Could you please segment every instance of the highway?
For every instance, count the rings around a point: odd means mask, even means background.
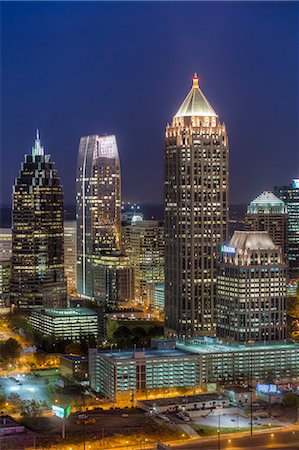
[[[184,444],[179,445],[174,447],[177,450],[232,450],[241,450],[245,449],[258,450],[264,450],[268,449],[277,450],[299,450],[299,432],[298,429],[295,431],[275,431],[251,436],[233,437],[223,436],[220,440],[220,446],[217,438],[205,439],[201,442],[198,440]]]

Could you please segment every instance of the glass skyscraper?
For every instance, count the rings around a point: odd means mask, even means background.
[[[12,233],[12,266],[11,301],[20,308],[47,307],[65,306],[66,302],[66,284],[64,272],[63,192],[58,174],[50,155],[44,153],[38,131],[31,155],[26,155],[19,175],[15,182],[13,190]]]
[[[94,135],[81,138],[79,148],[77,168],[76,189],[77,251],[77,290],[79,295],[89,298],[95,298],[95,273],[97,269],[95,260],[104,255],[119,254],[121,247],[121,184],[120,163],[116,139],[115,135],[105,136]]]
[[[212,332],[215,326],[214,313],[214,304],[216,292],[216,266],[218,245],[227,239],[228,233],[228,177],[229,173],[228,162],[228,140],[226,128],[199,88],[198,78],[195,73],[191,89],[172,121],[166,128],[164,163],[164,198],[165,220],[165,289],[166,335],[191,336]]]
[[[294,179],[291,185],[287,186],[280,186],[282,187],[275,186],[274,191],[275,195],[285,202],[288,210],[289,221],[288,219],[287,244],[287,248],[289,268],[289,278],[292,285],[293,283],[295,288],[299,281],[299,179]]]

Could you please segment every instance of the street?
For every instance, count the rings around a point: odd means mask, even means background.
[[[226,436],[221,437],[220,442],[220,446],[217,437],[209,440],[205,438],[201,443],[199,440],[174,447],[178,450],[195,450],[199,449],[210,450],[235,450],[250,449],[259,450],[270,449],[281,450],[285,449],[292,450],[299,450],[299,430],[294,431],[274,431],[271,433],[265,433],[253,436],[246,436],[235,438],[234,437],[230,438]]]

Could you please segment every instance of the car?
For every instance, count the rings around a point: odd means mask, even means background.
[[[124,413],[120,416],[124,418],[130,417],[129,416],[129,414],[125,413]]]
[[[230,419],[232,422],[236,422],[236,419]]]
[[[78,419],[82,420],[83,419],[87,419],[88,417],[88,415],[84,414],[79,414],[78,417]]]
[[[190,417],[186,416],[182,417],[182,420],[186,422],[189,422],[190,421]]]

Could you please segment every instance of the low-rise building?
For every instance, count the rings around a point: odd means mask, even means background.
[[[142,409],[149,412],[156,413],[178,412],[181,411],[193,411],[202,409],[204,410],[209,409],[214,409],[218,407],[228,407],[230,402],[227,397],[220,396],[214,393],[209,394],[201,394],[182,396],[166,398],[160,398],[153,400],[144,400],[138,401],[138,406]]]
[[[86,308],[49,308],[45,309],[34,310],[29,317],[29,321],[34,329],[44,335],[55,337],[57,339],[63,339],[73,341],[80,341],[81,337],[86,337],[92,334],[97,340],[98,334],[98,316],[96,312]]]
[[[223,393],[229,398],[230,402],[234,405],[246,405],[246,404],[250,405],[251,401],[255,402],[257,398],[257,394],[254,390],[247,387],[235,385],[231,385],[223,388]]]
[[[25,426],[22,425],[16,421],[10,416],[6,415],[2,416],[0,416],[0,441],[2,438],[2,436],[15,434],[22,433],[25,431]],[[5,443],[4,445],[3,449],[4,447],[5,449]]]
[[[88,381],[88,358],[83,356],[63,355],[60,359],[60,368],[61,376],[68,379],[72,381]]]

